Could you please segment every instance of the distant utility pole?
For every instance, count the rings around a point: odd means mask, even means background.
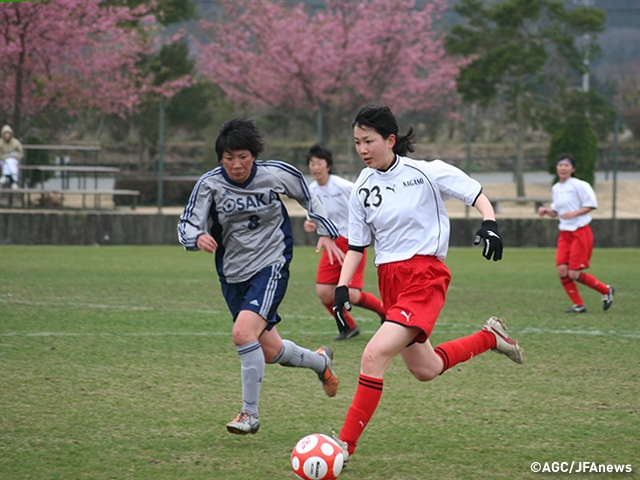
[[[158,151],[159,149],[158,158],[158,187],[157,198],[158,214],[162,214],[163,198],[163,175],[164,165],[165,123],[165,109],[164,100],[161,100],[159,106],[159,120]]]
[[[585,93],[589,91],[590,84],[589,63],[589,48],[590,36],[588,33],[583,36],[585,46],[584,49],[584,57],[583,61],[585,68],[585,72],[582,79],[582,88]],[[596,0],[573,0],[573,3],[576,5],[588,7],[593,7]]]

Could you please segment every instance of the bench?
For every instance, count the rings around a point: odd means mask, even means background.
[[[97,164],[99,154],[101,151],[101,145],[64,145],[32,144],[22,144],[24,150],[28,157],[28,150],[34,150],[57,151],[63,154],[71,152],[81,152],[85,162],[88,152],[95,152],[95,160]]]
[[[61,166],[41,165],[20,165],[19,169],[26,172],[22,179],[21,184],[33,185],[31,173],[35,171],[59,173],[62,177],[61,182],[62,188],[69,189],[69,179],[71,175],[77,175],[78,179],[78,188],[86,188],[86,179],[88,175],[93,174],[94,178],[94,185],[96,190],[98,187],[98,176],[101,174],[108,174],[113,176],[114,180],[121,169],[114,167],[90,166],[73,166],[65,165]]]
[[[489,199],[494,209],[495,213],[500,213],[501,209],[501,203],[506,202],[510,202],[522,204],[527,203],[534,203],[534,212],[537,213],[538,209],[546,204],[550,204],[552,200],[550,198],[534,197],[494,197]]]
[[[94,207],[100,210],[100,199],[102,195],[115,196],[129,196],[133,197],[133,203],[131,208],[135,209],[137,205],[137,200],[140,195],[140,191],[136,190],[114,189],[54,189],[32,188],[19,188],[15,189],[0,189],[0,196],[8,195],[9,199],[9,208],[13,203],[13,195],[20,195],[22,208],[31,206],[31,195],[50,195],[52,194],[60,196],[60,208],[64,207],[64,197],[68,195],[82,195],[82,208],[86,209],[86,195],[94,195]],[[25,196],[27,200],[25,203]]]

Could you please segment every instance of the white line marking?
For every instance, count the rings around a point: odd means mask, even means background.
[[[0,337],[93,337],[101,336],[110,337],[176,336],[231,336],[231,330],[227,331],[185,332],[148,332],[126,333],[91,332],[85,333],[63,332],[11,332],[0,334]],[[619,332],[612,330],[605,332],[598,330],[594,331],[582,330],[547,330],[536,328],[526,328],[514,333],[514,337],[522,335],[541,334],[587,336],[621,337],[625,338],[640,339],[640,333],[635,333]],[[282,336],[297,335],[331,335],[336,333],[335,330],[323,331],[290,331],[278,330]],[[372,335],[377,331],[375,330],[362,330],[362,334]],[[453,330],[440,329],[441,333],[451,332]]]
[[[191,313],[200,313],[210,315],[223,315],[226,320],[231,320],[227,310],[211,309],[170,308],[127,305],[111,305],[64,301],[53,302],[43,301],[31,301],[0,298],[0,304],[14,304],[34,306],[85,308],[142,311],[153,311]],[[208,336],[231,335],[231,328],[227,331],[191,332],[146,332],[115,334],[111,333],[33,332],[11,332],[0,334],[0,337],[21,336],[31,337],[42,336],[76,337],[87,336],[111,336],[115,337],[138,336]],[[640,332],[619,332],[615,330],[606,330],[543,329],[534,327],[525,327],[521,329],[510,329],[509,333],[515,338],[521,335],[542,334],[586,336],[616,337],[640,339]],[[461,332],[466,333],[472,333],[469,325],[450,323],[441,320],[436,326],[435,333]],[[310,315],[282,314],[283,319],[311,320],[322,322],[332,320],[329,315],[314,316]],[[281,335],[327,335],[336,334],[335,330],[325,331],[286,331],[278,329]],[[366,317],[354,317],[358,323],[373,323],[378,324],[379,320]],[[365,334],[374,335],[376,329],[361,330]]]
[[[31,306],[65,307],[76,307],[102,309],[130,310],[135,311],[162,311],[189,312],[213,314],[219,314],[224,311],[213,309],[163,308],[143,306],[125,305],[113,305],[86,303],[70,301],[60,301],[56,302],[38,301],[12,300],[0,299],[0,303],[9,304],[17,304]]]

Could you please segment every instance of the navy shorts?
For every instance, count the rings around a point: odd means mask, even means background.
[[[230,283],[222,282],[222,292],[234,322],[241,310],[248,310],[256,313],[264,318],[268,323],[267,330],[271,330],[281,319],[277,312],[279,306],[284,297],[288,285],[289,275],[288,264],[276,264],[262,270],[246,281],[239,283]]]

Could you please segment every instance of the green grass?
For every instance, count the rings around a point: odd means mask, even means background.
[[[0,248],[0,479],[223,479],[240,480],[293,478],[288,457],[297,440],[309,433],[339,430],[355,390],[362,350],[378,324],[374,314],[357,308],[353,311],[364,333],[345,343],[334,342],[335,324],[314,294],[316,256],[311,247],[296,248],[289,291],[281,307],[281,335],[313,350],[323,343],[334,347],[341,386],[336,398],[326,398],[314,373],[268,364],[261,399],[261,430],[256,436],[240,437],[226,434],[225,425],[241,407],[239,361],[230,337],[231,322],[220,292],[211,255],[184,252],[180,247],[6,247]],[[638,276],[640,250],[609,249],[595,251],[590,272],[618,289],[611,310],[602,312],[599,293],[580,287],[590,312],[576,316],[563,313],[570,303],[556,276],[552,249],[509,249],[500,263],[484,261],[478,249],[452,249],[447,260],[453,278],[447,303],[432,335],[433,344],[475,332],[489,315],[501,316],[525,349],[526,363],[520,366],[490,352],[457,366],[431,383],[416,382],[397,358],[387,371],[384,396],[341,480],[474,479],[540,478],[529,470],[531,462],[575,461],[632,464],[635,478],[640,468],[640,343]],[[368,268],[366,290],[377,292],[375,268]]]

